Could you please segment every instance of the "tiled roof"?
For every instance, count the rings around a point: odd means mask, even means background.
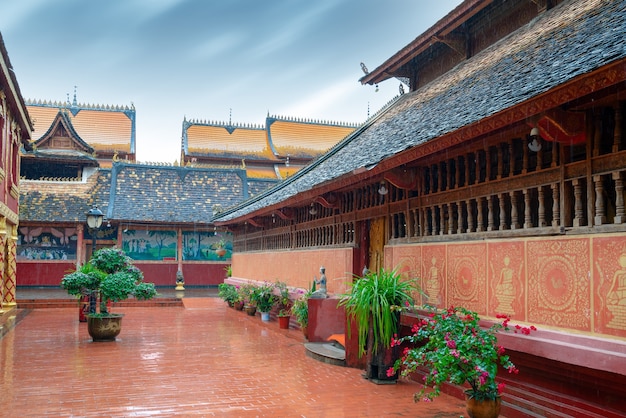
[[[114,220],[166,223],[210,223],[213,216],[213,210],[216,205],[225,208],[233,206],[248,197],[247,181],[245,171],[241,169],[214,169],[168,166],[152,166],[123,163],[114,163],[112,171],[111,194],[111,203],[106,214],[107,218]]]
[[[626,59],[626,9],[623,1],[603,0],[565,2],[538,17],[500,41],[464,62],[429,84],[411,93],[402,96],[384,112],[371,119],[364,125],[322,157],[275,187],[235,208],[220,214],[216,221],[227,222],[247,215],[268,206],[276,205],[305,191],[361,168],[374,166],[383,160],[408,149],[445,135],[524,102],[580,76],[617,61]]]
[[[225,158],[237,158],[275,160],[268,142],[266,131],[264,127],[226,124],[207,122],[188,121],[183,121],[183,150],[188,155],[220,157]]]
[[[97,151],[135,153],[135,109],[131,107],[82,105],[77,103],[55,102],[27,101],[27,108],[34,125],[33,140],[39,140],[49,129],[60,110],[65,110],[74,129],[82,139]]]
[[[246,166],[246,172],[249,178],[255,178],[278,179],[277,174],[273,166],[267,167],[256,167]]]
[[[314,158],[326,152],[344,138],[356,129],[355,125],[348,125],[336,124],[328,122],[283,119],[276,117],[267,117],[267,123],[268,135],[273,148],[278,155],[285,156],[308,158]]]
[[[110,185],[110,170],[100,170],[95,174],[89,177],[86,182],[20,180],[20,197],[19,216],[20,222],[84,222],[86,212],[95,204],[105,213],[108,204]]]
[[[256,196],[278,183],[278,180],[264,179],[256,179],[248,178],[248,192],[250,197]]]

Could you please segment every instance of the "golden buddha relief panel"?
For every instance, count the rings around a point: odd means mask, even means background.
[[[561,240],[540,240],[527,242],[528,293],[527,300],[528,321],[535,324],[542,324],[586,331],[591,331],[591,321],[589,239],[563,239]]]
[[[416,280],[421,286],[421,252],[423,247],[418,245],[409,246],[393,247],[393,265],[388,267],[388,269],[397,268],[403,279],[409,279]],[[426,303],[426,298],[421,294],[418,293],[412,296],[414,296],[415,303],[419,305]]]
[[[507,314],[518,320],[526,320],[524,307],[525,287],[524,243],[520,241],[503,241],[499,242],[492,242],[488,244],[488,307],[489,316],[496,316],[496,314]]]
[[[445,279],[446,275],[446,245],[429,245],[422,247],[421,268],[420,283],[421,289],[424,294],[422,297],[422,304],[427,304],[432,306],[443,307],[446,305],[446,283]]]
[[[620,236],[593,238],[594,286],[593,290],[594,312],[594,326],[597,333],[626,337],[626,237]]]
[[[477,312],[480,314],[486,314],[487,290],[486,281],[486,251],[487,247],[486,243],[449,245],[447,253],[447,266],[448,270],[447,279],[447,305],[462,306],[466,308]]]

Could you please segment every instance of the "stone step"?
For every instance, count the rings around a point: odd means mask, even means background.
[[[17,299],[17,307],[20,309],[38,309],[61,308],[79,308],[79,302],[75,299],[70,298],[68,299]],[[124,301],[113,303],[113,307],[183,307],[182,299],[178,298],[156,298],[154,299],[145,301],[141,301],[133,299],[128,299]]]
[[[323,362],[329,364],[340,366],[346,366],[345,357],[345,350],[342,345],[336,342],[309,342],[304,344],[307,356]]]

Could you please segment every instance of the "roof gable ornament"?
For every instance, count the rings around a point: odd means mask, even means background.
[[[90,154],[94,154],[95,150],[80,137],[74,128],[66,110],[63,109],[58,112],[49,129],[35,144],[40,149],[69,149],[78,150]]]

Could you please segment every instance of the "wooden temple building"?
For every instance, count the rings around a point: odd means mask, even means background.
[[[14,321],[16,316],[17,256],[17,247],[19,218],[18,214],[19,196],[20,148],[29,149],[32,128],[32,124],[19,88],[18,83],[3,40],[0,34],[0,330],[7,321]]]
[[[72,102],[27,101],[27,110],[33,121],[34,129],[29,147],[22,152],[19,222],[17,233],[17,285],[22,286],[58,286],[64,274],[89,258],[94,247],[120,246],[133,258],[148,280],[159,286],[173,286],[181,273],[187,286],[217,285],[223,281],[232,249],[232,240],[229,232],[216,228],[211,219],[215,214],[265,190],[326,151],[356,128],[348,125],[268,117],[268,129],[228,123],[206,123],[183,121],[181,164],[143,164],[136,161],[136,111],[134,106],[78,104],[75,93]],[[106,219],[97,231],[86,228],[86,212],[95,206],[102,211]],[[226,240],[226,255],[218,255],[217,244]]]
[[[502,414],[508,417],[536,416],[621,417],[626,411],[623,400],[626,393],[626,212],[624,186],[626,171],[626,2],[617,0],[467,0],[360,80],[364,85],[401,80],[410,89],[318,159],[277,185],[218,215],[214,222],[234,233],[233,282],[279,280],[306,290],[324,265],[330,294],[343,294],[354,275],[361,275],[363,269],[398,268],[408,277],[418,277],[425,294],[421,301],[441,307],[464,306],[489,319],[506,312],[517,322],[535,325],[540,330],[530,336],[503,333],[499,338],[520,370],[519,375],[498,374],[506,385]],[[328,303],[335,312],[337,297],[310,307],[309,340],[320,341],[343,330],[320,327]],[[346,362],[359,367],[354,340],[346,339]]]

